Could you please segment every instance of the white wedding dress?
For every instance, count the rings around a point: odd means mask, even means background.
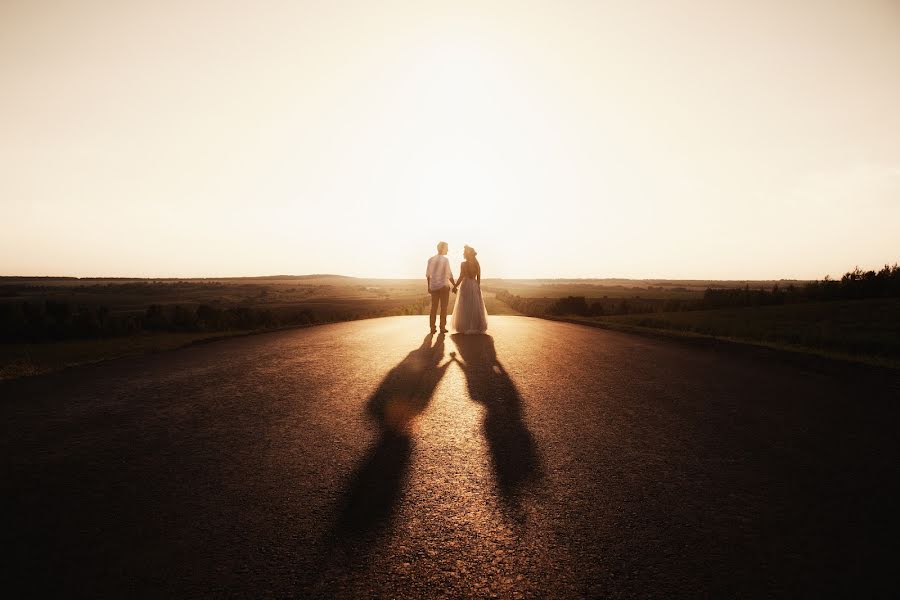
[[[464,261],[460,269],[462,280],[458,288],[456,301],[452,315],[452,326],[455,332],[466,334],[481,334],[487,331],[487,314],[482,295],[479,282],[474,278],[475,272],[481,268]]]

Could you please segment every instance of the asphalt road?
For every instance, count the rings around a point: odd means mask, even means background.
[[[5,597],[420,597],[424,596],[655,597],[889,596],[897,594],[898,517],[898,383],[894,374],[821,362],[796,364],[781,355],[705,347],[521,317],[492,317],[490,336],[426,336],[426,317],[392,317],[246,337],[0,384],[3,580]]]

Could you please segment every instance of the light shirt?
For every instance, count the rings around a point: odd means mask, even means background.
[[[450,286],[449,280],[453,278],[449,260],[444,256],[438,254],[432,257],[428,260],[426,272],[426,277],[430,277],[429,286],[429,291],[436,291]]]

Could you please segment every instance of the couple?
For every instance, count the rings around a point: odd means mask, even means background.
[[[437,247],[438,254],[430,258],[427,264],[426,276],[431,297],[430,325],[431,333],[436,333],[436,315],[440,304],[440,325],[442,333],[446,333],[447,310],[451,288],[454,293],[458,293],[457,299],[453,312],[453,331],[464,334],[478,334],[485,333],[487,329],[487,315],[480,288],[481,271],[475,250],[468,245],[464,246],[464,255],[465,261],[461,263],[459,279],[455,280],[447,258],[448,246],[447,242],[438,242]]]

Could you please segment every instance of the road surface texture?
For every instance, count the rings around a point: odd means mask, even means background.
[[[0,384],[4,596],[115,597],[656,597],[870,597],[900,593],[895,571],[898,549],[898,389],[894,374],[824,363],[792,365],[781,355],[705,347],[522,317],[492,317],[490,336],[425,336],[426,317],[393,317],[257,335]]]

